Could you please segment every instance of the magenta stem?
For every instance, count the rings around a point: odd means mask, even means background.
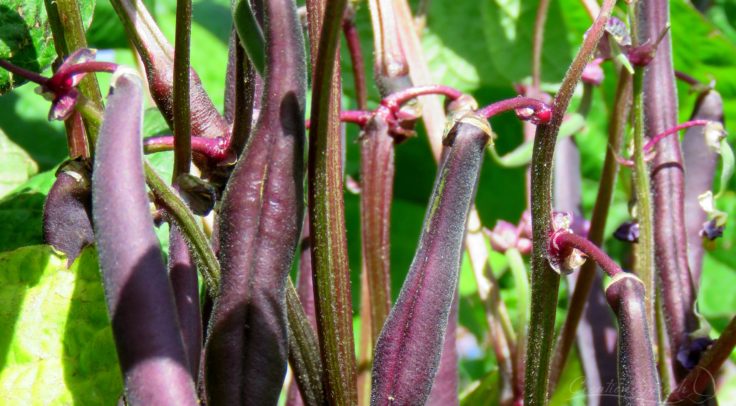
[[[12,73],[23,78],[40,85],[45,85],[49,80],[48,78],[44,77],[37,73],[20,67],[4,59],[0,59],[0,66]]]
[[[643,148],[644,152],[648,152],[654,147],[657,142],[670,135],[675,134],[682,130],[692,127],[699,126],[705,126],[710,122],[707,120],[698,119],[682,123],[663,132],[657,135],[651,139],[645,144]]]
[[[542,111],[551,109],[548,105],[539,100],[529,97],[520,96],[513,98],[496,102],[483,108],[478,111],[478,114],[488,119],[496,115],[509,110],[513,110],[521,108],[531,108],[536,113]]]
[[[676,78],[692,86],[702,85],[702,83],[693,77],[683,72],[675,70],[674,73]]]
[[[97,72],[103,72],[112,73],[117,69],[118,65],[110,62],[90,61],[69,65],[63,65],[48,82],[49,87],[54,88],[63,84],[71,77],[81,74]]]
[[[228,157],[226,145],[227,141],[223,138],[209,138],[198,136],[192,136],[191,141],[192,151],[216,160],[222,160]],[[169,151],[174,149],[174,137],[170,135],[162,136],[148,138],[144,140],[144,148],[147,153]]]
[[[552,237],[552,243],[558,247],[561,253],[567,251],[567,248],[574,248],[579,250],[592,259],[611,277],[623,272],[619,265],[617,264],[596,245],[584,237],[568,232],[557,232]]]
[[[396,111],[402,105],[410,100],[420,96],[437,94],[442,95],[452,100],[454,100],[462,96],[462,92],[449,86],[439,85],[426,85],[424,86],[420,86],[408,88],[392,94],[382,100],[381,104],[387,107],[392,111]]]
[[[340,120],[341,122],[357,124],[361,128],[365,126],[374,114],[374,113],[370,111],[358,110],[345,110],[340,112]],[[308,118],[305,123],[306,129],[310,130],[311,123]]]

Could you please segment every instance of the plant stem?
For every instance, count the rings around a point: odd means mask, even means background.
[[[319,352],[319,345],[309,319],[302,305],[292,281],[288,278],[286,290],[286,302],[288,321],[289,343],[289,361],[294,373],[294,378],[297,382],[305,405],[314,406],[325,404],[325,396],[321,378],[323,370]]]
[[[714,383],[714,378],[723,363],[726,361],[736,345],[736,316],[730,322],[718,339],[714,343],[711,348],[703,354],[697,366],[688,373],[681,381],[678,387],[672,393],[667,400],[667,404],[687,405],[694,404],[701,396],[708,385]]]
[[[337,0],[324,2],[308,1],[308,12],[314,69],[309,154],[309,211],[312,236],[312,253],[321,353],[324,368],[326,397],[331,404],[345,405],[357,403],[356,371],[352,325],[352,311],[349,266],[348,262],[343,193],[342,149],[338,118],[339,114],[339,76],[337,55],[340,27],[347,0]]]
[[[552,119],[549,123],[538,125],[534,143],[531,184],[532,188],[533,243],[531,289],[531,312],[526,360],[525,383],[525,405],[543,405],[547,403],[547,389],[551,352],[553,345],[554,326],[560,277],[551,267],[547,258],[547,250],[551,227],[551,180],[553,156],[558,132],[576,85],[580,78],[583,70],[603,34],[605,26],[616,0],[606,0],[603,4],[601,12],[586,35],[581,49],[568,70],[554,102]]]
[[[63,57],[69,56],[75,50],[87,47],[86,34],[77,0],[45,0],[46,9],[49,17],[49,21],[54,37],[54,41],[58,54]],[[88,75],[83,78],[78,87],[82,95],[86,98],[99,110],[103,109],[102,97],[96,77],[92,75]],[[88,145],[90,153],[94,152],[99,126],[84,120]]]
[[[479,110],[478,114],[484,117],[489,118],[503,112],[515,109],[528,108],[533,110],[535,115],[541,112],[549,112],[550,108],[549,106],[539,100],[532,98],[519,96],[517,97],[508,99],[497,102]]]
[[[342,23],[342,27],[351,58],[351,63],[354,80],[357,103],[358,109],[363,110],[367,110],[367,93],[364,62],[361,49],[359,33],[355,24],[355,11],[353,6],[348,6]]]
[[[599,246],[603,243],[605,228],[618,170],[618,165],[614,155],[620,150],[623,139],[630,107],[631,85],[632,77],[626,69],[620,69],[618,82],[608,136],[608,146],[606,152],[597,195],[588,232],[588,239],[593,243]],[[554,391],[558,379],[564,368],[566,361],[575,339],[577,328],[582,316],[595,277],[596,267],[595,262],[586,262],[580,269],[573,293],[570,302],[567,316],[558,338],[552,366],[552,371],[550,379],[550,392]]]
[[[636,216],[639,226],[639,235],[636,253],[636,261],[635,272],[644,284],[645,292],[645,303],[647,320],[655,321],[654,306],[655,285],[654,262],[654,244],[651,194],[649,172],[644,153],[644,117],[643,94],[643,83],[644,67],[636,67],[633,76],[633,103],[632,107],[633,121],[634,160],[633,179],[635,188],[636,208]]]
[[[550,0],[540,0],[538,6],[536,14],[533,33],[532,52],[532,97],[537,97],[538,95],[541,83],[541,60],[543,49],[545,24],[547,18]]]
[[[556,245],[560,251],[563,253],[572,249],[577,249],[581,251],[587,256],[594,261],[612,278],[623,272],[619,266],[595,244],[586,238],[570,232],[556,232],[551,238],[551,244]]]
[[[198,261],[198,268],[205,280],[210,296],[215,297],[219,287],[220,271],[219,264],[206,236],[197,224],[197,221],[185,202],[177,195],[155,171],[148,161],[143,159],[146,182],[156,198],[157,202],[161,204],[172,217],[182,232],[193,251]],[[98,127],[102,122],[102,113],[93,105],[82,98],[76,106],[85,119],[89,120]]]
[[[173,123],[174,131],[174,154],[173,183],[180,174],[189,174],[192,156],[191,133],[190,98],[189,94],[190,46],[192,7],[191,0],[177,0],[176,15],[176,31],[173,75],[174,79],[173,97],[174,111]]]
[[[147,185],[152,191],[156,199],[173,219],[187,240],[197,260],[197,268],[202,274],[211,297],[216,297],[219,285],[220,275],[220,266],[206,236],[198,224],[197,220],[183,200],[165,182],[148,162],[144,159],[144,171]]]
[[[681,130],[697,126],[703,126],[707,125],[711,121],[707,120],[697,119],[680,124],[654,136],[645,144],[643,148],[644,152],[647,152],[654,148],[657,143],[664,138],[670,135],[676,134]]]

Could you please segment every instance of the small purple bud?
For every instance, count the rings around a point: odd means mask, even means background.
[[[700,337],[695,339],[694,339],[687,345],[679,350],[677,354],[677,360],[682,366],[688,370],[692,370],[698,363],[703,353],[710,347],[713,342],[714,341],[707,337]]]
[[[717,225],[717,219],[712,219],[702,224],[704,225],[700,232],[700,236],[709,240],[712,241],[722,236],[723,235],[724,227],[723,225]]]
[[[613,235],[618,241],[633,243],[637,243],[639,238],[639,226],[638,222],[629,221],[622,224],[614,231]]]

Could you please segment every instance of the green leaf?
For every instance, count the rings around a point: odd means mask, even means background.
[[[96,251],[92,248],[86,248],[70,268],[66,269],[66,258],[56,253],[51,246],[31,246],[0,254],[0,294],[4,309],[0,316],[0,398],[11,404],[38,405],[97,404],[115,404],[122,393],[122,382],[98,269]]]
[[[29,179],[33,175],[38,172],[38,166],[32,158],[21,148],[10,140],[4,132],[0,129],[0,156],[2,156],[2,160],[0,160],[0,198],[6,195],[12,190]]]
[[[49,66],[56,55],[51,32],[48,21],[44,0],[4,0],[0,6],[0,58],[7,59],[12,63],[35,72],[41,72]],[[15,87],[25,83],[23,79],[15,77],[3,69],[0,69],[0,95],[5,94]],[[94,0],[79,1],[81,8],[82,15],[86,28],[90,25],[95,4]]]
[[[502,382],[498,370],[493,370],[474,384],[471,388],[469,392],[462,396],[460,400],[460,406],[496,405],[500,404],[500,402],[502,391]]]

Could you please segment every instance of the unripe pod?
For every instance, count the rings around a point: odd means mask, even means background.
[[[69,266],[74,260],[84,247],[95,242],[91,219],[91,199],[89,171],[81,162],[73,161],[64,167],[57,173],[57,177],[46,199],[43,215],[43,227],[44,241],[64,253],[67,257]]]
[[[457,121],[444,140],[445,146],[425,220],[423,230],[415,257],[397,301],[390,313],[376,345],[371,401],[371,405],[402,404],[424,404],[428,398],[439,364],[451,306],[456,287],[468,214],[474,198],[484,152],[490,137],[491,130],[486,120],[472,113],[467,113]]]
[[[125,382],[127,402],[132,405],[197,405],[197,398],[177,323],[177,315],[171,287],[155,233],[144,181],[141,133],[143,98],[143,84],[134,72],[121,69],[114,74],[97,145],[92,181],[93,217],[106,299],[121,368]]]
[[[293,0],[272,0],[264,3],[266,32],[268,40],[266,73],[263,104],[255,130],[233,172],[223,197],[219,227],[221,274],[220,294],[215,303],[205,357],[205,373],[209,404],[214,406],[244,404],[270,405],[277,403],[287,364],[288,346],[284,289],[298,240],[303,214],[303,162],[306,73],[302,34]]]
[[[660,391],[658,374],[652,347],[652,339],[648,325],[644,300],[645,296],[645,286],[635,275],[627,273],[620,273],[614,276],[612,283],[606,288],[606,298],[617,317],[619,329],[618,352],[619,377],[618,382],[620,405],[655,405],[660,403]]]

